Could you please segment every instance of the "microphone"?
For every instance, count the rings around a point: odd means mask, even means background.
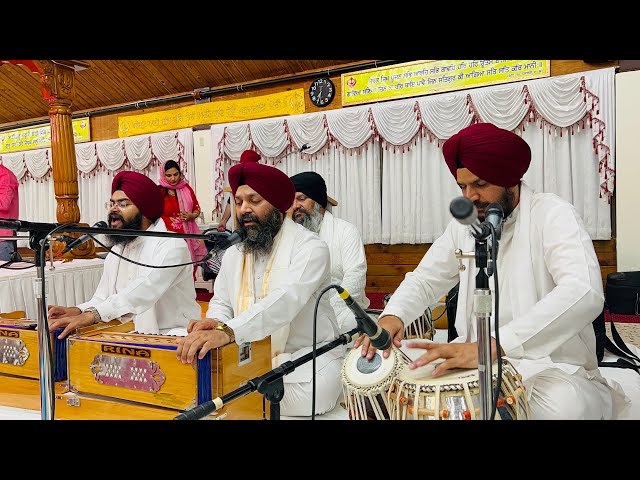
[[[217,250],[224,250],[234,245],[242,242],[246,239],[247,235],[247,231],[243,228],[239,228],[229,235],[228,237],[213,241],[213,248]]]
[[[485,221],[481,223],[478,219],[477,214],[477,210],[474,204],[464,196],[460,196],[453,199],[450,204],[450,212],[455,219],[461,224],[469,226],[474,237],[479,240],[483,240],[491,235],[491,230],[487,222],[489,220],[496,230],[496,239],[499,239],[498,229],[500,228],[502,219],[502,208],[499,204],[493,203],[488,205],[485,216]]]
[[[75,239],[69,243],[67,245],[60,253],[59,256],[63,255],[73,249],[76,248],[91,238],[92,235],[86,234]],[[98,228],[108,228],[108,224],[104,221],[99,221],[92,226]]]
[[[6,219],[2,218],[0,221],[0,228],[9,229],[22,232],[27,231],[32,232],[48,232],[53,230],[62,224],[57,223],[53,223],[31,222],[21,220],[11,219]]]
[[[346,290],[341,287],[336,285],[335,287],[341,297],[355,316],[359,330],[363,333],[367,334],[370,338],[371,344],[374,348],[384,350],[388,349],[392,345],[392,340],[389,332],[379,326],[360,306],[350,295]]]
[[[495,232],[496,240],[500,240],[501,234],[501,229],[504,216],[504,212],[502,206],[497,203],[492,203],[487,206],[485,213],[485,223],[490,223],[494,228]]]

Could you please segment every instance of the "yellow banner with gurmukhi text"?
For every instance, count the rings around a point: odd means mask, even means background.
[[[42,148],[46,148],[51,146],[51,129],[50,124],[43,124],[42,126],[11,130],[0,132],[0,154]],[[72,120],[72,127],[74,143],[81,143],[90,141],[90,122],[88,117],[84,117]]]
[[[342,92],[342,105],[347,106],[394,99],[432,94],[490,85],[513,82],[550,76],[550,60],[422,60],[394,66],[371,69],[353,73],[341,74]]]
[[[225,123],[279,116],[300,114],[305,112],[304,89],[293,89],[285,92],[236,100],[216,101],[146,114],[118,117],[118,137],[125,137],[148,133],[192,127],[198,125]]]

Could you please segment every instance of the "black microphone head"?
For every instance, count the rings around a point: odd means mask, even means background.
[[[470,224],[474,222],[477,218],[477,211],[474,205],[470,200],[463,196],[460,196],[453,199],[450,204],[450,212],[454,218],[455,218],[463,224]]]
[[[229,237],[229,239],[235,239],[237,236],[238,240],[239,241],[235,241],[234,240],[232,244],[239,243],[243,241],[247,238],[248,233],[247,233],[246,229],[242,228],[239,228],[233,232]]]
[[[496,215],[500,217],[502,219],[504,215],[504,213],[502,205],[498,203],[491,203],[486,207],[485,212],[485,218],[489,218],[489,215]]]
[[[106,221],[101,220],[94,224],[94,227],[101,228],[108,228],[108,225]]]

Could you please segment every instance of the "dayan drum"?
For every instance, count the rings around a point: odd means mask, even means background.
[[[389,418],[388,413],[386,392],[395,377],[407,363],[399,351],[394,346],[388,358],[384,359],[379,349],[371,360],[361,355],[361,346],[351,350],[347,355],[342,365],[341,377],[345,402],[349,413],[349,418],[353,420],[382,419]]]
[[[427,339],[432,340],[435,335],[435,328],[430,309],[426,309],[424,313],[408,325],[405,326],[404,335],[403,339]],[[383,305],[385,307],[392,295],[388,294],[383,299]]]
[[[415,378],[416,373],[405,367],[393,380],[386,394],[390,419],[399,420],[413,419],[418,420],[472,420],[480,418],[481,405],[480,388],[477,369],[457,369],[439,377]],[[525,420],[529,418],[529,409],[524,385],[522,383],[521,376],[509,362],[503,358],[500,394],[497,401],[496,419]],[[497,385],[497,362],[492,365],[493,390]],[[422,368],[435,365],[430,364]]]

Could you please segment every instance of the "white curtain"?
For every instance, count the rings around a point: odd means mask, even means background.
[[[187,179],[195,190],[193,129],[178,130],[103,141],[82,143],[75,146],[78,179],[80,222],[91,225],[106,218],[105,204],[111,196],[111,184],[114,176],[121,170],[134,170],[144,173],[157,183],[159,176],[159,166],[162,162],[172,159],[178,161]],[[19,187],[20,219],[39,222],[56,222],[56,204],[51,167],[51,148],[0,155],[0,162],[13,171],[21,183]],[[26,246],[26,241],[20,241],[19,246]]]
[[[430,243],[441,234],[449,220],[448,204],[459,192],[443,160],[441,148],[444,141],[471,122],[490,122],[520,134],[532,148],[532,164],[525,177],[537,190],[556,193],[575,205],[593,239],[611,239],[610,203],[615,182],[615,115],[614,68],[407,99],[299,115],[211,126],[214,167],[213,189],[216,211],[222,214],[227,196],[223,195],[228,167],[239,160],[242,151],[251,148],[260,152],[265,162],[276,166],[289,175],[312,169],[325,177],[329,194],[339,202],[333,213],[358,226],[366,243]],[[108,198],[113,173],[125,168],[143,171],[156,181],[158,163],[171,158],[181,160],[188,180],[195,188],[192,129],[75,145],[79,174],[81,221],[90,224],[104,218],[104,203]],[[0,161],[14,171],[22,183],[20,191],[21,218],[36,221],[55,221],[55,201],[51,179],[50,148],[0,156]]]
[[[334,213],[359,227],[366,243],[431,243],[442,233],[450,218],[448,207],[450,200],[460,193],[444,162],[441,148],[443,143],[455,133],[474,122],[490,122],[521,135],[532,148],[532,165],[524,178],[537,190],[556,193],[575,205],[593,239],[611,239],[610,203],[614,187],[615,165],[614,161],[615,115],[614,68],[594,71],[383,103],[287,117],[215,126],[218,140],[213,156],[217,166],[216,175],[225,175],[229,165],[237,162],[243,150],[250,148],[258,150],[266,162],[277,166],[290,175],[306,170],[315,170],[325,178],[329,193],[340,202]],[[222,189],[223,178],[215,181],[214,194]],[[310,147],[300,154],[300,147],[306,144]]]

